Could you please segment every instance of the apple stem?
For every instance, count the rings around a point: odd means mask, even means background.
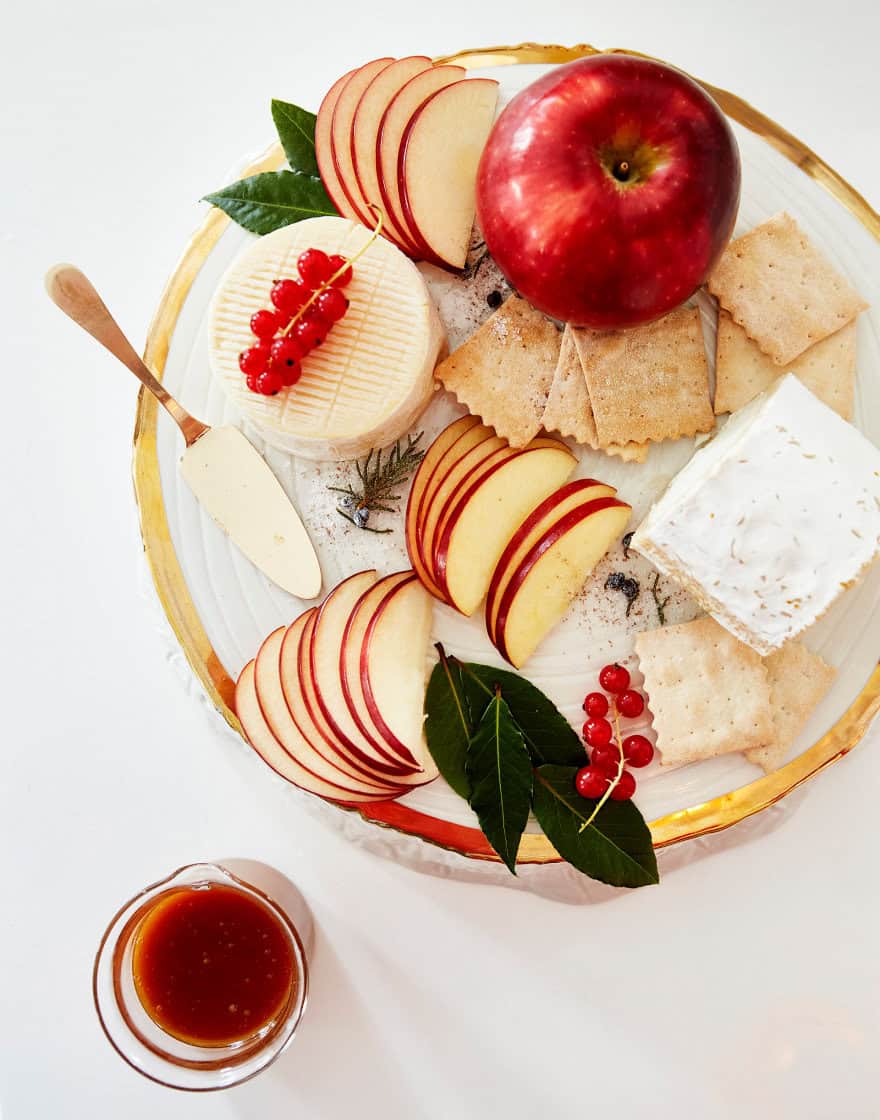
[[[627,160],[621,160],[613,167],[613,176],[624,183],[629,178],[630,166]]]

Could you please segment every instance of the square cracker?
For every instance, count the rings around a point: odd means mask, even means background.
[[[776,734],[771,714],[769,673],[761,657],[709,616],[688,623],[642,632],[636,637],[635,645],[644,677],[662,764],[684,764],[731,752],[775,746]]]
[[[786,759],[789,751],[811,714],[830,688],[836,674],[835,669],[801,643],[792,641],[763,660],[769,674],[771,711],[776,733],[776,744],[747,750],[746,755],[748,760],[760,766],[768,773],[778,769]]]
[[[542,420],[542,426],[549,431],[555,431],[595,450],[599,449],[597,432],[582,365],[577,352],[571,327],[567,324],[562,337],[559,358]],[[647,456],[648,447],[646,443],[630,443],[622,445],[610,445],[605,449],[608,454],[617,455],[625,461],[643,462]]]
[[[698,308],[683,307],[654,322],[625,330],[603,332],[576,330],[574,336],[585,374],[600,446],[636,441],[674,439],[712,430],[715,420],[709,395],[709,374]]]
[[[778,366],[786,366],[811,346],[837,331],[868,306],[863,299],[821,254],[789,215],[782,212],[731,243],[708,279],[708,288],[733,318]]]
[[[792,372],[821,400],[847,420],[852,420],[856,366],[856,322],[852,321],[838,331],[810,347],[783,370],[750,339],[743,328],[722,308],[719,314],[716,353],[716,386],[714,407],[716,414],[735,411],[769,387],[786,371]]]
[[[473,413],[479,416],[514,447],[523,447],[533,439],[539,431],[560,350],[560,333],[554,323],[515,294],[491,315],[470,338],[436,367],[435,376]]]

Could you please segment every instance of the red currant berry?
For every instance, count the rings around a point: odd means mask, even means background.
[[[599,769],[610,778],[616,777],[620,766],[620,752],[617,746],[609,743],[605,746],[599,746],[592,749],[590,756],[591,765]]]
[[[599,675],[599,682],[602,688],[611,693],[620,693],[627,689],[630,683],[630,675],[625,667],[616,663],[602,668]]]
[[[612,736],[612,728],[610,723],[605,718],[591,718],[584,723],[583,730],[583,737],[588,744],[592,747],[605,746],[610,743]]]
[[[275,312],[268,309],[261,309],[252,316],[250,322],[251,331],[259,339],[265,341],[271,340],[283,324],[279,315]]]
[[[605,793],[609,784],[609,778],[600,770],[593,766],[587,766],[578,771],[575,780],[576,790],[583,798],[598,799]]]
[[[241,372],[246,375],[250,374],[259,375],[267,368],[269,359],[269,346],[263,342],[240,353],[238,361]]]
[[[631,799],[636,789],[636,781],[632,774],[628,771],[624,770],[617,783],[612,790],[610,796],[612,800],[623,801]]]
[[[349,301],[338,288],[331,287],[322,292],[315,300],[315,307],[317,311],[327,322],[332,323],[336,322],[343,318],[349,308]]]
[[[317,315],[309,314],[295,323],[291,331],[291,335],[301,346],[305,355],[316,347],[321,345],[327,335],[328,325],[324,319]]]
[[[302,367],[298,361],[289,362],[282,366],[276,368],[284,387],[290,387],[298,382],[302,374]]]
[[[615,702],[617,710],[621,716],[632,718],[638,717],[643,712],[645,705],[644,699],[640,693],[629,689],[625,691],[617,694]]]
[[[270,293],[271,303],[283,314],[291,316],[304,304],[310,294],[307,288],[300,281],[289,279],[281,279],[274,284]]]
[[[258,374],[250,373],[246,375],[246,383],[249,390],[253,392],[258,392],[257,383]]]
[[[276,394],[283,386],[281,374],[275,370],[267,369],[256,377],[256,388],[259,393],[267,396]]]
[[[604,694],[597,692],[593,692],[586,695],[583,705],[583,709],[589,717],[599,718],[607,715],[609,708],[608,700]]]
[[[631,766],[638,768],[646,766],[650,763],[654,755],[654,748],[650,741],[643,735],[633,735],[625,738],[622,745],[625,761]]]
[[[303,355],[303,348],[298,340],[291,335],[274,340],[270,349],[270,367],[281,371],[283,367],[297,364]]]
[[[299,274],[304,284],[310,289],[315,290],[327,281],[333,273],[329,257],[321,249],[311,248],[304,251],[298,258],[297,267]]]
[[[351,282],[352,276],[352,269],[350,264],[345,272],[341,273],[336,279],[332,281],[332,286],[336,288],[344,288]],[[330,277],[347,263],[347,259],[340,255],[332,255],[329,257]]]

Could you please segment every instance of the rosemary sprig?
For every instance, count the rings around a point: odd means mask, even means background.
[[[659,572],[655,572],[653,584],[650,589],[654,600],[657,611],[660,626],[664,626],[666,622],[665,615],[665,608],[671,596],[668,596],[661,601],[658,590],[659,580],[660,576]]]
[[[401,496],[394,492],[416,468],[426,453],[418,447],[423,435],[420,431],[416,436],[408,436],[404,448],[397,442],[384,459],[381,449],[371,449],[364,460],[355,463],[359,486],[349,485],[345,487],[327,487],[330,491],[346,495],[336,512],[346,520],[360,529],[380,534],[391,533],[391,529],[377,529],[368,524],[370,512],[397,513],[396,507],[389,503],[399,502]]]

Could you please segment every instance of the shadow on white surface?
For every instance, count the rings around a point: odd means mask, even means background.
[[[361,989],[326,936],[319,936],[310,965],[310,1001],[298,1034],[289,1050],[260,1077],[228,1093],[232,1115],[262,1120],[269,1116],[307,1117],[311,1120],[335,1120],[352,1112],[352,1102],[357,1099],[359,1086],[379,1087],[386,1096],[386,1114],[390,1117],[422,1116],[423,1102],[404,1081],[395,1053],[388,1043],[388,1036],[364,999]],[[388,977],[389,986],[403,980],[398,973]],[[332,1052],[339,1059],[328,1068],[327,1056]],[[377,961],[377,968],[385,969],[386,961]]]

